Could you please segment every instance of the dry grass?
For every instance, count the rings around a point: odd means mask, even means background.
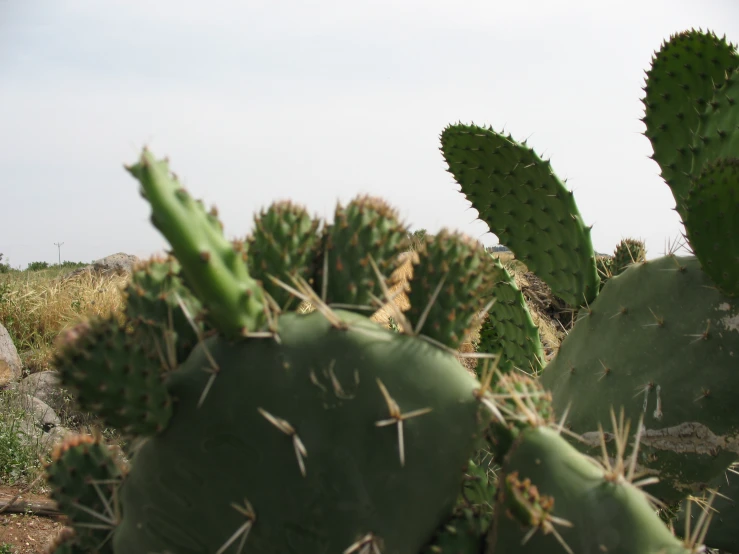
[[[26,371],[30,373],[50,369],[49,364],[54,352],[54,343],[60,332],[80,321],[94,315],[107,316],[112,313],[121,313],[123,299],[120,291],[127,283],[128,275],[102,275],[86,272],[66,280],[61,277],[70,271],[49,269],[35,272],[15,272],[0,275],[0,320],[10,333],[19,351]],[[517,284],[523,290],[535,323],[539,328],[548,359],[555,353],[564,335],[564,330],[550,314],[551,293],[543,283],[530,274],[524,264],[516,260],[510,252],[494,253],[514,276]],[[391,276],[390,294],[400,293],[395,297],[395,304],[404,312],[410,308],[407,292],[418,254],[415,249],[401,255],[401,264]],[[392,311],[386,305],[375,312],[370,319],[384,326],[390,326]],[[473,352],[479,335],[476,329],[469,341],[460,346],[460,352]],[[459,358],[468,369],[475,369],[475,359]],[[300,311],[311,311],[311,306],[303,305]]]
[[[60,274],[69,273],[68,269],[63,271],[47,270],[32,272],[16,272],[0,275],[0,321],[6,327],[18,349],[25,368],[31,372],[46,370],[54,351],[54,342],[61,331],[79,321],[94,315],[106,316],[119,311],[122,305],[121,287],[125,285],[128,277],[119,275],[101,276],[91,273],[83,273],[71,279],[62,279]]]

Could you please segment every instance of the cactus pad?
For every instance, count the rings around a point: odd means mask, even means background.
[[[643,241],[634,239],[627,238],[620,241],[616,247],[614,253],[613,261],[611,265],[611,274],[616,275],[620,274],[628,267],[633,264],[640,263],[646,261],[646,247]]]
[[[280,317],[280,344],[264,339],[229,343],[216,337],[205,342],[170,380],[170,393],[178,399],[175,415],[165,434],[149,439],[137,453],[134,465],[121,491],[126,515],[115,536],[115,552],[161,552],[169,548],[181,552],[215,552],[251,517],[230,506],[251,506],[256,514],[245,552],[341,552],[370,532],[384,544],[382,551],[416,554],[457,499],[466,462],[481,424],[480,404],[473,392],[480,385],[458,363],[453,356],[415,338],[384,330],[357,314],[337,312],[350,326],[345,331],[336,330],[318,311],[309,315],[287,314]],[[202,369],[214,363],[221,368],[200,408],[195,407],[210,377]],[[405,415],[394,421],[386,392]]]
[[[532,318],[521,290],[517,287],[514,279],[498,259],[492,256],[495,268],[496,283],[491,293],[495,301],[481,327],[478,351],[488,353],[500,353],[501,357],[498,367],[501,371],[507,371],[515,367],[526,372],[536,374],[542,369],[544,358],[544,352],[538,329]]]
[[[685,203],[687,216],[685,222],[688,239],[693,250],[700,261],[704,270],[724,293],[734,296],[739,292],[739,159],[733,158],[728,160],[720,160],[706,167],[691,190]]]
[[[486,554],[525,553],[591,553],[606,552],[610,554],[690,554],[692,550],[681,544],[660,521],[644,493],[621,475],[605,470],[583,456],[554,430],[547,427],[533,427],[522,431],[503,460],[500,478],[506,485],[500,489],[496,504],[496,518],[488,534]]]
[[[698,128],[701,116],[712,101],[715,87],[723,83],[727,74],[739,65],[739,57],[733,45],[712,34],[691,30],[671,36],[655,54],[648,72],[644,99],[646,132],[654,151],[654,158],[660,165],[662,176],[670,187],[676,202],[676,210],[685,218],[685,201],[691,185],[690,175],[693,170],[693,138]],[[700,173],[700,166],[695,169]]]
[[[415,330],[420,325],[419,332],[451,348],[457,348],[467,339],[480,320],[480,299],[490,298],[496,283],[496,277],[499,273],[491,256],[486,253],[482,244],[460,233],[454,233],[443,228],[435,237],[424,237],[425,244],[419,252],[419,263],[414,267],[409,296],[411,306],[406,315]]]
[[[666,256],[630,268],[609,280],[596,301],[582,315],[562,344],[556,357],[542,373],[541,383],[553,393],[555,409],[562,413],[569,407],[569,422],[573,431],[584,436],[597,449],[597,423],[607,423],[610,409],[624,408],[629,419],[635,423],[643,416],[645,429],[642,439],[642,456],[638,459],[644,470],[661,480],[650,492],[669,502],[676,500],[708,481],[737,457],[736,440],[739,436],[739,420],[734,409],[737,381],[736,358],[739,353],[739,306],[715,288],[695,257]]]
[[[292,286],[291,277],[298,276],[308,281],[312,278],[311,274],[320,242],[319,221],[311,217],[305,209],[288,201],[274,203],[254,218],[254,230],[247,240],[248,246],[248,268],[251,275],[260,281],[265,291],[270,294],[280,307],[285,307],[290,301],[295,302],[295,298],[283,287],[273,281],[270,275]]]
[[[167,339],[156,326],[149,326],[143,323],[135,325],[122,325],[116,320],[95,319],[78,325],[63,334],[59,351],[55,357],[54,364],[60,374],[61,382],[71,391],[81,409],[96,413],[109,425],[125,433],[145,436],[154,434],[164,429],[172,415],[172,402],[164,384],[165,372],[170,369],[166,359]]]
[[[125,318],[135,325],[143,324],[150,327],[157,327],[174,347],[174,352],[167,351],[168,362],[172,370],[188,356],[198,340],[198,334],[204,331],[203,322],[196,321],[201,314],[202,306],[200,302],[184,284],[180,275],[180,267],[175,258],[164,259],[153,258],[134,267],[130,280],[125,290]]]
[[[345,206],[337,205],[334,222],[326,231],[325,253],[328,276],[323,274],[324,265],[319,266],[319,274],[315,285],[322,298],[325,289],[327,303],[347,308],[374,306],[373,296],[382,299],[383,289],[373,262],[383,278],[387,278],[399,265],[399,255],[409,247],[408,228],[399,222],[397,212],[382,199],[362,195]]]
[[[113,553],[111,535],[118,522],[118,504],[115,495],[117,484],[125,470],[105,445],[89,436],[71,436],[55,447],[52,456],[52,461],[46,465],[47,481],[51,488],[51,496],[57,503],[60,509],[69,517],[72,529],[61,533],[57,541],[58,549],[54,552],[86,552]]]
[[[500,241],[512,250],[518,258],[551,287],[553,293],[573,305],[581,305],[594,299],[600,289],[589,227],[584,224],[572,195],[554,173],[549,162],[542,160],[532,149],[490,129],[458,124],[446,128],[441,135],[442,152],[449,166],[448,170],[460,185],[462,192]]]

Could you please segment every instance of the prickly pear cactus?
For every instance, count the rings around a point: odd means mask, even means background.
[[[625,554],[650,553],[688,554],[694,552],[690,542],[683,543],[674,537],[656,515],[654,502],[641,488],[640,477],[626,452],[629,435],[629,425],[623,417],[613,420],[613,433],[618,444],[617,459],[604,458],[599,460],[585,458],[563,438],[563,427],[554,420],[550,397],[536,381],[519,373],[511,373],[492,383],[492,395],[500,414],[489,426],[488,436],[501,466],[497,475],[497,491],[494,508],[494,519],[486,535],[486,554],[560,552],[588,554],[602,552]],[[601,440],[606,441],[606,435],[602,432]]]
[[[735,87],[737,56],[732,46],[712,35],[693,31],[673,36],[656,55],[646,83],[646,128],[665,178],[673,192],[695,256],[680,257],[671,255],[630,266],[608,282],[596,300],[581,312],[579,320],[562,345],[558,355],[542,374],[542,383],[553,391],[557,410],[569,409],[568,421],[573,431],[585,435],[596,450],[597,425],[605,419],[610,406],[623,407],[632,420],[643,418],[641,469],[660,478],[660,483],[648,490],[671,503],[699,490],[738,457],[739,421],[733,408],[736,356],[739,351],[739,306],[731,296],[739,281],[736,263],[739,256],[735,235],[735,157],[739,156],[736,107],[727,92]]]
[[[87,503],[91,513],[104,516],[115,554],[150,552],[392,552],[417,554],[455,506],[468,463],[490,413],[481,400],[480,383],[461,366],[453,352],[479,315],[493,286],[494,263],[481,244],[454,233],[442,233],[424,249],[412,298],[422,309],[409,312],[404,334],[387,331],[360,313],[363,305],[386,300],[386,274],[391,273],[407,233],[384,202],[361,197],[343,210],[342,224],[328,229],[324,259],[316,249],[317,225],[292,208],[279,204],[259,217],[248,252],[260,251],[260,261],[249,263],[245,248],[224,238],[219,222],[188,196],[163,163],[146,151],[129,171],[138,178],[153,210],[152,220],[169,240],[178,264],[174,272],[153,263],[146,274],[136,275],[128,293],[127,322],[95,321],[73,331],[56,360],[64,383],[73,386],[81,401],[106,421],[139,438],[126,475],[105,494],[105,507],[115,506],[114,516],[69,488],[85,486],[83,470],[69,471],[68,457],[88,459],[89,444],[72,445],[48,468],[58,498]],[[139,340],[136,334],[146,325],[160,332],[172,324],[171,309],[182,309],[183,297],[188,304],[180,314],[198,343],[185,360],[170,368],[160,343]],[[288,299],[261,287],[267,281],[318,308],[308,315],[280,310]],[[444,280],[450,286],[439,299],[428,290]],[[66,545],[77,548],[85,536],[76,528]],[[208,338],[194,320],[204,322],[213,330]],[[283,237],[284,255],[278,256],[276,237]],[[179,327],[174,339],[185,337],[188,327]],[[165,277],[169,279],[168,294],[160,292]],[[317,293],[326,292],[341,308]]]
[[[542,373],[541,383],[554,394],[556,411],[563,413],[569,406],[568,421],[572,430],[590,441],[593,453],[599,450],[598,423],[608,421],[610,407],[623,408],[631,421],[643,419],[642,456],[639,461],[640,469],[658,477],[661,481],[652,492],[667,501],[674,501],[699,488],[736,458],[738,452],[733,445],[739,437],[739,418],[733,408],[736,385],[736,357],[739,352],[739,306],[715,288],[695,257],[666,256],[631,267],[608,282],[594,303],[581,312],[579,320],[562,344],[557,356]]]

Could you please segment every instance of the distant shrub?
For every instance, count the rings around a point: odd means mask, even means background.
[[[3,255],[4,254],[0,253],[0,274],[2,274],[9,273],[11,268],[9,264],[7,263],[2,263]]]
[[[28,272],[29,271],[38,271],[50,268],[48,262],[38,261],[34,261],[36,262],[30,262],[27,267]]]
[[[89,265],[88,263],[82,262],[63,261],[61,264],[54,264],[53,268],[54,267],[64,269],[70,268],[71,269],[75,269]]]

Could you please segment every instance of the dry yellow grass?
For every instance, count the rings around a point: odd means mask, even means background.
[[[121,311],[123,300],[121,289],[127,284],[128,275],[101,276],[94,273],[83,273],[71,279],[60,279],[58,271],[44,270],[36,272],[16,272],[0,275],[0,321],[9,331],[19,349],[26,370],[33,372],[49,369],[49,363],[54,353],[54,342],[61,331],[91,316],[107,316]],[[530,282],[526,275],[527,267],[506,252],[496,254],[515,278],[518,286],[524,291],[533,318],[538,327],[549,359],[556,352],[564,331],[546,314],[537,298],[551,294],[538,282]],[[418,254],[413,250],[401,255],[400,267],[391,275],[390,293],[396,294],[394,302],[403,313],[410,308],[407,294]],[[394,310],[386,304],[372,315],[371,320],[388,327]],[[460,348],[460,352],[474,352],[474,343],[479,339],[479,326]],[[471,370],[477,365],[474,359],[460,358],[464,366]],[[300,311],[312,311],[312,307],[304,302]]]
[[[118,312],[122,305],[121,289],[127,281],[126,275],[100,276],[93,273],[85,273],[70,279],[61,279],[54,270],[44,270],[36,272],[16,272],[0,275],[0,321],[7,329],[13,338],[21,356],[25,368],[31,372],[49,369],[48,364],[54,352],[54,342],[61,331],[79,321],[95,315],[104,316]]]

